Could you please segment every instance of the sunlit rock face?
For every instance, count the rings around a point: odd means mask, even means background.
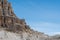
[[[30,25],[27,25],[24,19],[20,19],[15,15],[11,6],[11,2],[10,4],[7,0],[0,0],[0,40],[60,40],[60,36],[58,37],[55,36],[51,37],[43,33],[32,30],[29,26]]]
[[[0,29],[0,40],[60,40],[60,37],[59,39],[60,35],[59,37],[54,36],[52,37],[46,35],[42,33],[36,32],[37,31],[29,33],[28,32],[24,32],[16,33],[4,30],[3,28],[1,31]]]
[[[26,30],[31,28],[27,25],[26,24],[25,20],[24,19],[20,19],[15,15],[11,6],[11,2],[10,4],[7,0],[0,0],[0,27],[3,27],[11,31],[16,31],[14,32],[19,31],[26,31]]]
[[[29,33],[23,32],[19,33],[15,33],[2,30],[0,30],[0,40],[46,40],[48,36],[42,34],[34,33]]]

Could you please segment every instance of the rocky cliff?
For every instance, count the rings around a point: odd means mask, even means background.
[[[15,15],[11,6],[11,2],[10,4],[7,0],[0,0],[0,40],[60,40],[60,36],[58,37],[52,36],[52,37],[40,32],[35,31],[30,28],[29,25],[27,25],[24,19],[20,19]]]
[[[10,4],[7,0],[0,0],[0,27],[6,28],[8,30],[17,32],[15,31],[25,31],[30,29],[28,25],[26,23],[24,19],[20,19],[15,15],[11,6],[11,2]]]

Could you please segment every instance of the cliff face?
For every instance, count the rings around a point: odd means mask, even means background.
[[[56,36],[53,37],[49,37],[51,36],[46,35],[43,33],[35,31],[31,29],[30,28],[26,23],[24,19],[20,19],[15,15],[11,6],[11,2],[10,4],[7,0],[0,0],[0,40],[60,40],[60,39],[57,38],[60,38],[60,37],[56,38],[53,38]]]
[[[25,31],[30,28],[29,27],[28,24],[27,26],[25,20],[24,19],[20,19],[15,15],[11,6],[11,2],[10,4],[7,0],[0,0],[0,27],[3,27],[7,29],[7,30],[14,31]]]

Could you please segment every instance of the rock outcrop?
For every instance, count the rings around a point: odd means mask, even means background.
[[[7,29],[7,30],[14,31],[26,31],[26,29],[29,29],[28,25],[26,25],[25,19],[20,19],[15,15],[11,6],[11,2],[10,4],[7,0],[0,0],[0,27],[3,27]]]
[[[29,25],[26,24],[25,19],[20,19],[15,15],[11,6],[11,2],[10,4],[7,0],[0,0],[0,40],[60,40],[60,36],[56,37],[54,36],[52,37],[40,32],[35,31],[30,28]]]

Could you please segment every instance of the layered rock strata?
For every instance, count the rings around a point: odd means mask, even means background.
[[[20,19],[15,15],[11,6],[11,2],[10,4],[7,0],[0,0],[0,27],[3,27],[10,30],[17,31],[15,30],[21,31],[25,31],[23,30],[28,28],[28,24],[27,26],[26,23],[24,19]]]

